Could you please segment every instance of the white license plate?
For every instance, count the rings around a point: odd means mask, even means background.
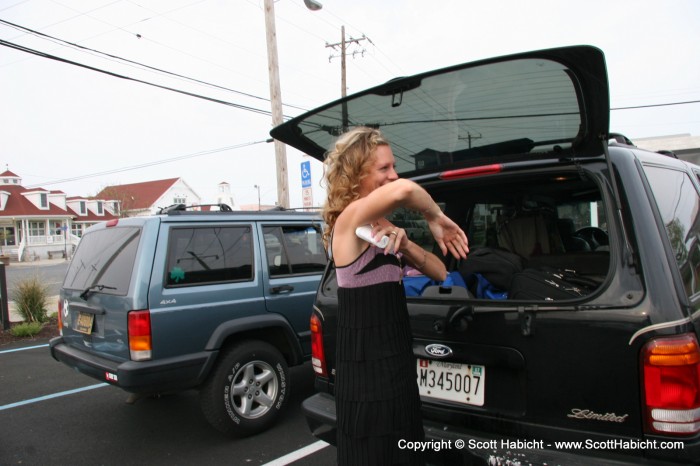
[[[484,406],[485,378],[485,366],[434,360],[417,359],[417,379],[420,396],[478,406]]]

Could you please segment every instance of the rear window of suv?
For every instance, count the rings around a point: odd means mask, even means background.
[[[253,280],[253,252],[250,226],[226,227],[207,227],[173,228],[170,234],[168,252],[167,275],[165,279],[166,287],[172,287]]]
[[[127,295],[140,237],[141,229],[136,227],[116,227],[98,230],[86,234],[82,237],[78,248],[65,277],[63,287],[67,289],[83,290],[98,284],[106,286],[101,292],[105,294]]]

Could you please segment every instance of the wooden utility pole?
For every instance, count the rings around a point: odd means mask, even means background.
[[[347,48],[352,44],[358,44],[364,40],[368,40],[371,44],[371,40],[363,34],[361,38],[349,38],[346,40],[344,25],[341,28],[341,41],[333,44],[326,43],[327,48],[339,49],[341,61],[341,97],[346,97],[347,93],[346,66],[346,62]],[[347,106],[344,102],[342,105],[342,120],[343,132],[349,128]],[[338,56],[331,55],[329,58],[329,62]],[[364,55],[365,50],[363,49],[359,54]],[[358,52],[354,52],[353,56],[357,53]]]
[[[264,0],[268,62],[270,94],[273,127],[283,123],[283,116],[279,72],[276,34],[274,4],[273,0]],[[285,208],[289,208],[289,199],[288,176],[286,145],[277,140],[274,140],[276,166],[278,206]]]

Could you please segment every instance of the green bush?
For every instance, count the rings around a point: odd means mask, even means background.
[[[47,312],[46,308],[47,304],[47,299],[48,287],[40,282],[39,277],[35,277],[19,281],[11,292],[11,298],[15,303],[18,312],[27,323],[42,323],[48,320]]]
[[[20,324],[14,325],[10,330],[11,334],[16,337],[29,337],[33,336],[37,334],[41,331],[44,324],[39,322],[26,322]]]

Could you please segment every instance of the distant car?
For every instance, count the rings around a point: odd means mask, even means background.
[[[491,59],[396,79],[301,115],[272,130],[272,136],[320,159],[343,128],[355,125],[377,126],[392,144],[398,174],[419,182],[469,235],[471,253],[466,261],[444,258],[449,271],[462,277],[467,287],[428,285],[416,297],[407,297],[426,436],[435,443],[426,446],[443,464],[699,464],[700,460],[700,247],[700,167],[620,142],[609,142],[609,99],[605,60],[601,50],[581,45]],[[335,442],[334,382],[337,281],[331,267],[323,277],[312,318],[313,360],[319,393],[304,401],[303,408],[314,435]],[[391,219],[398,224],[416,213],[396,212]],[[430,235],[421,245],[441,256]]]
[[[200,391],[201,407],[207,420],[220,431],[244,437],[269,427],[289,398],[291,383],[287,367],[303,363],[311,356],[309,318],[326,259],[321,240],[321,220],[316,214],[275,211],[251,212],[191,212],[178,207],[158,216],[121,219],[96,225],[85,232],[67,271],[60,295],[59,327],[62,335],[50,341],[52,357],[83,373],[136,394],[151,394],[195,388]]]

